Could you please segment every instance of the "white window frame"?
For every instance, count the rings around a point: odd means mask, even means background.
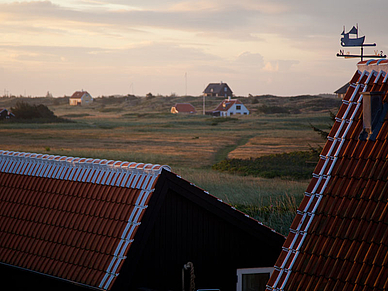
[[[267,273],[269,273],[271,278],[272,272],[273,274],[274,268],[272,267],[261,267],[259,268],[253,268],[237,269],[237,276],[236,291],[242,291],[242,275],[245,274]]]

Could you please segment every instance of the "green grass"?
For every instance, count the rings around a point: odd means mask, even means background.
[[[289,231],[289,227],[292,223],[296,214],[296,211],[299,204],[296,200],[295,196],[286,195],[286,196],[279,198],[275,198],[269,203],[251,204],[247,205],[241,204],[235,204],[234,207],[261,222],[265,225],[269,227],[286,236]]]
[[[87,113],[80,113],[76,114],[69,114],[63,115],[60,117],[67,118],[80,118],[88,116],[91,116],[91,114]]]
[[[225,159],[213,165],[212,169],[224,172],[234,173],[242,175],[248,175],[257,176],[265,178],[273,178],[277,177],[282,178],[294,179],[298,180],[310,178],[315,166],[319,159],[319,153],[315,151],[297,151],[288,153],[268,155],[253,159]]]
[[[231,205],[284,235],[287,235],[289,228],[296,214],[296,210],[302,199],[309,182],[309,180],[293,181],[278,179],[268,179],[256,177],[246,177],[225,173],[219,173],[209,170],[187,169],[186,168],[180,169],[174,169],[180,175],[191,182],[227,203]]]
[[[248,141],[252,136],[245,136],[237,140],[235,144],[228,145],[218,150],[215,155],[215,162],[218,163],[222,163],[223,159],[227,159],[228,154],[239,147],[240,146],[246,144]]]

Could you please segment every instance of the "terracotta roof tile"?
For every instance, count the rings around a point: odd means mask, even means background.
[[[362,62],[359,66],[363,71],[356,71],[352,79],[325,146],[300,206],[275,267],[276,271],[269,280],[267,290],[381,290],[387,287],[386,279],[388,275],[388,257],[387,253],[388,237],[388,207],[386,202],[388,198],[388,163],[387,159],[388,149],[388,119],[386,115],[375,141],[370,140],[364,141],[358,139],[363,128],[362,113],[362,104],[363,92],[382,91],[384,102],[388,102],[387,89],[387,71],[378,64],[388,63],[384,62]]]
[[[194,106],[189,103],[176,103],[173,107],[175,108],[178,113],[196,113]]]
[[[135,233],[153,190],[152,186],[163,168],[169,170],[168,166],[150,165],[132,163],[73,158],[35,154],[0,151],[0,224],[4,226],[1,231],[0,250],[0,258],[1,262],[83,284],[96,288],[110,289],[115,276],[124,261],[124,257],[116,257],[114,253],[125,254]],[[113,264],[117,269],[109,268]]]

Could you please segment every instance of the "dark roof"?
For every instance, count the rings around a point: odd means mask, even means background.
[[[341,87],[341,88],[338,89],[333,93],[338,94],[345,94],[350,85],[351,84],[347,83],[346,84]]]
[[[229,86],[225,83],[221,82],[222,83],[209,83],[207,87],[205,89],[203,93],[212,93],[216,94],[223,93],[223,88],[226,86],[230,91],[232,94],[232,91]]]
[[[270,245],[281,245],[284,241],[284,237],[206,192],[170,172],[170,167],[148,164],[101,160],[5,151],[0,152],[0,264],[15,267],[80,285],[98,289],[110,290],[118,278],[123,281],[119,276],[130,249],[137,242],[136,246],[143,246],[138,240],[144,242],[148,230],[151,226],[139,230],[139,224],[147,225],[147,221],[143,221],[144,216],[155,216],[166,195],[159,192],[173,185],[190,188],[197,200],[206,201],[206,207],[226,216],[245,231],[264,240]],[[146,212],[152,196],[158,201]]]
[[[194,106],[189,103],[176,103],[174,106],[177,111],[183,113],[195,113],[196,111],[194,107]]]
[[[74,92],[72,96],[70,98],[80,99],[81,98],[86,94],[91,95],[86,91],[77,91],[75,92]]]
[[[220,103],[214,111],[227,111],[235,104],[243,104],[237,99],[225,99]]]
[[[291,226],[290,231],[276,264],[274,273],[268,283],[267,290],[386,290],[388,286],[388,223],[388,182],[388,122],[385,112],[381,117],[382,126],[375,140],[359,138],[363,128],[363,92],[381,92],[383,104],[387,107],[388,97],[387,90],[388,60],[376,61],[360,62],[357,70],[350,82],[350,86],[344,98],[329,136],[304,197]]]

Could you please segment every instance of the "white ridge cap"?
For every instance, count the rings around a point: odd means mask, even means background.
[[[122,161],[64,156],[24,152],[19,152],[0,150],[0,160],[4,159],[9,165],[2,170],[7,173],[18,163],[17,168],[21,168],[20,173],[26,169],[31,167],[31,163],[35,165],[26,174],[32,176],[43,176],[49,178],[77,181],[83,180],[84,175],[87,168],[92,169],[96,174],[97,179],[93,178],[92,182],[98,184],[119,184],[124,186],[124,182],[117,181],[118,175],[122,175],[120,181],[126,176],[125,172],[131,175],[151,175],[155,177],[159,175],[163,169],[171,172],[171,168],[167,165],[150,164]]]

